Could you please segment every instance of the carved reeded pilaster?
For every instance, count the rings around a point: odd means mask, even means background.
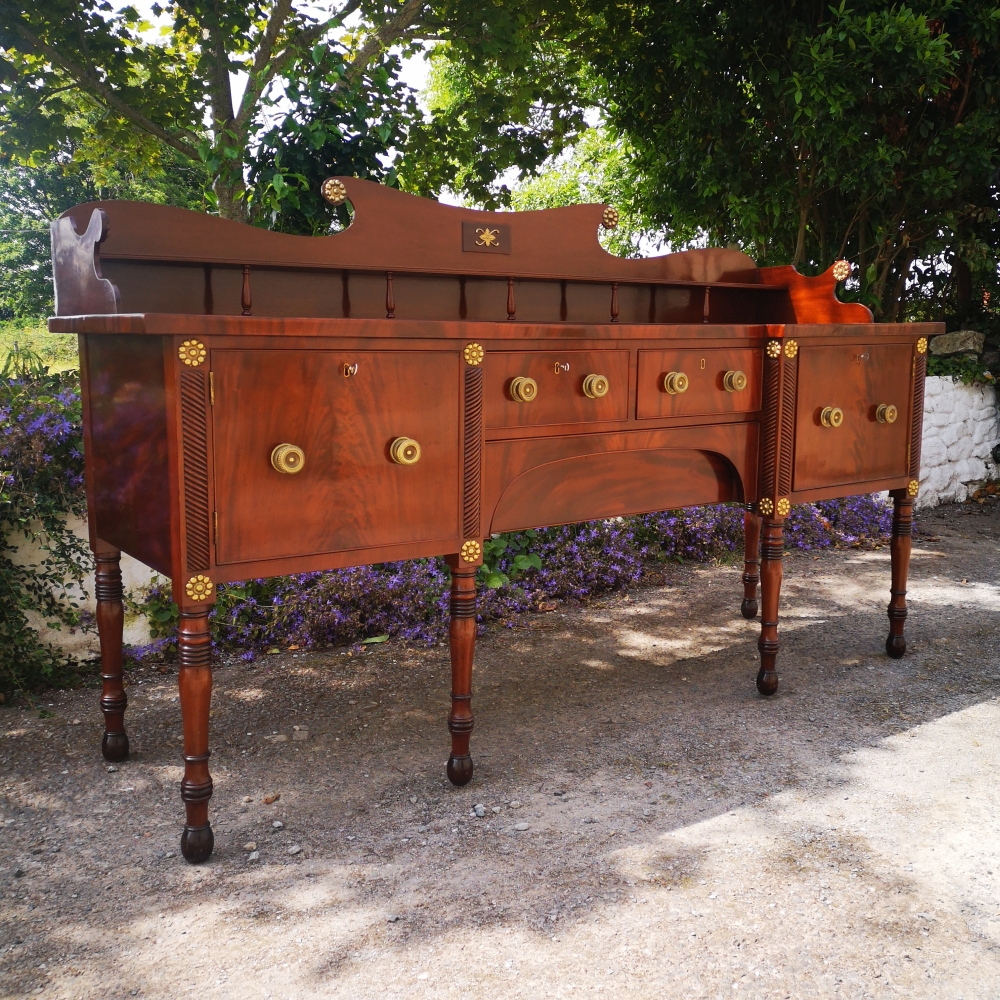
[[[891,555],[891,596],[887,611],[890,627],[885,646],[887,654],[894,659],[904,655],[906,648],[904,629],[907,616],[906,595],[907,582],[912,540],[912,499],[905,490],[892,491],[894,507],[890,551]]]
[[[767,696],[775,694],[778,687],[778,678],[776,670],[776,659],[779,647],[778,629],[778,609],[782,576],[783,538],[783,519],[777,520],[765,515],[763,522],[761,549],[761,631],[758,647],[761,657],[761,663],[756,681],[758,692]]]
[[[96,553],[95,593],[97,604],[96,616],[100,643],[102,671],[101,676],[102,686],[100,705],[105,721],[105,729],[102,741],[102,754],[109,761],[121,761],[129,756],[129,740],[123,723],[127,705],[127,697],[124,689],[122,656],[124,613],[122,580],[120,568],[120,552],[112,550]]]
[[[210,754],[208,745],[209,717],[212,687],[211,658],[211,639],[207,609],[198,612],[182,611],[179,625],[178,648],[180,665],[179,688],[183,727],[185,765],[181,793],[186,809],[186,823],[181,840],[181,852],[190,863],[203,862],[212,854],[214,837],[208,817],[208,804],[213,792],[213,785],[208,766]]]
[[[741,615],[748,620],[754,619],[758,612],[757,589],[760,579],[759,569],[760,565],[759,552],[761,522],[752,503],[746,503],[744,515],[744,535],[745,545],[744,570],[742,577],[744,592],[741,608]]]
[[[450,647],[452,670],[451,710],[447,721],[452,741],[451,754],[446,768],[449,781],[458,786],[467,784],[473,776],[473,763],[470,753],[470,738],[475,723],[471,708],[473,663],[477,624],[476,619],[476,566],[471,567],[457,559],[450,559],[451,569],[450,610]]]

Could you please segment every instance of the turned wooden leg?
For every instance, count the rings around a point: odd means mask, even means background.
[[[783,538],[783,521],[776,521],[764,516],[760,571],[761,583],[761,631],[758,647],[761,657],[761,663],[756,682],[757,689],[762,695],[769,696],[776,693],[778,686],[778,678],[775,664],[779,646],[777,627],[779,599],[782,574]]]
[[[451,711],[448,718],[448,727],[451,734],[452,745],[447,767],[448,778],[456,786],[466,785],[473,777],[473,762],[469,751],[470,739],[474,724],[471,708],[472,672],[477,625],[476,616],[476,588],[475,579],[477,567],[468,565],[456,559],[448,559],[451,571],[450,610],[450,648],[452,671]]]
[[[746,620],[754,619],[758,613],[757,586],[760,580],[759,569],[760,565],[759,552],[761,522],[752,505],[748,503],[745,507],[744,520],[744,537],[745,541],[744,570],[742,577],[744,592],[741,608],[741,614]]]
[[[129,742],[124,723],[124,717],[127,706],[127,697],[124,689],[122,656],[124,616],[123,593],[119,550],[103,546],[95,554],[96,565],[95,588],[97,604],[96,616],[100,643],[102,689],[99,703],[106,723],[102,743],[102,753],[107,761],[121,761],[129,756]]]
[[[904,626],[907,615],[906,598],[907,577],[911,551],[912,521],[912,499],[905,489],[891,492],[894,499],[894,508],[891,539],[891,596],[887,612],[890,625],[885,647],[888,655],[893,658],[902,658],[906,649]]]
[[[185,769],[180,792],[186,808],[186,823],[181,840],[182,854],[190,863],[206,861],[213,851],[214,837],[208,818],[208,804],[213,792],[213,785],[208,766],[210,754],[208,747],[209,716],[212,686],[211,658],[211,640],[207,609],[198,612],[182,611],[179,629],[179,688],[183,728]]]

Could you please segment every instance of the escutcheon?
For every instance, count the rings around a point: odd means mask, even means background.
[[[390,455],[393,461],[397,464],[408,466],[416,464],[421,456],[421,449],[419,443],[413,439],[406,437],[397,437],[390,446]]]
[[[610,388],[608,379],[605,376],[597,374],[588,374],[583,381],[583,390],[586,396],[593,399],[603,398],[607,394]]]

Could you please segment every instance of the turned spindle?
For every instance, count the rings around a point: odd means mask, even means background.
[[[467,565],[457,557],[450,557],[447,562],[451,568],[450,613],[450,648],[452,671],[451,709],[448,722],[452,745],[447,767],[448,778],[456,786],[466,785],[473,777],[473,763],[470,753],[470,739],[474,724],[471,707],[473,662],[477,624],[476,617],[476,567]]]
[[[507,282],[507,317],[510,322],[516,319],[516,310],[513,278],[508,277]]]
[[[747,503],[744,509],[744,570],[742,577],[744,591],[741,607],[741,613],[744,618],[750,620],[755,618],[758,611],[757,588],[760,581],[759,569],[760,565],[759,551],[761,523],[752,503]]]
[[[768,696],[776,693],[778,686],[778,676],[776,670],[776,659],[779,647],[777,626],[780,589],[782,578],[783,537],[783,520],[776,520],[767,516],[763,517],[760,572],[761,604],[761,630],[758,646],[761,657],[761,662],[756,681],[757,690],[763,695]]]
[[[385,302],[387,319],[393,319],[395,315],[395,305],[393,287],[393,277],[391,271],[386,271],[386,298]]]
[[[178,633],[179,688],[184,740],[184,775],[181,785],[181,794],[186,810],[186,822],[181,841],[181,853],[190,863],[206,861],[213,851],[214,837],[208,817],[208,804],[213,792],[213,785],[208,766],[210,754],[208,745],[210,704],[212,691],[211,648],[208,608],[196,612],[182,611]]]
[[[891,596],[887,611],[890,626],[885,645],[887,654],[892,658],[902,658],[906,649],[904,630],[907,613],[906,599],[908,570],[911,552],[912,536],[912,499],[905,489],[891,492],[894,504],[890,549],[891,561]]]
[[[243,265],[243,277],[241,297],[242,315],[247,316],[252,315],[252,302],[250,276],[250,267],[247,265]]]
[[[96,614],[101,656],[101,689],[100,706],[106,723],[102,741],[102,753],[107,761],[121,761],[129,756],[129,741],[124,725],[127,697],[124,689],[122,656],[124,615],[122,578],[120,568],[120,551],[103,546],[96,554],[95,593],[97,604]]]

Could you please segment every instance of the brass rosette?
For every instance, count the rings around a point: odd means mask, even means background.
[[[342,205],[345,201],[347,197],[346,188],[342,181],[337,178],[327,178],[321,184],[320,191],[323,198],[330,204],[336,207]]]
[[[840,259],[836,261],[833,265],[832,269],[833,275],[836,281],[841,282],[849,278],[852,270],[851,265],[847,260]]]
[[[182,343],[178,350],[178,355],[181,362],[188,366],[197,367],[206,360],[207,355],[207,351],[204,344],[196,340],[187,340]]]
[[[468,540],[463,543],[460,551],[461,559],[467,563],[473,563],[479,559],[482,551],[480,543],[476,540]]]
[[[769,340],[766,347],[767,356],[773,359],[777,359],[780,355],[782,349],[781,342],[777,340]]]
[[[786,517],[790,510],[790,501],[786,496],[778,500],[776,508],[777,514],[782,517]]]
[[[209,599],[213,592],[213,584],[210,578],[201,574],[197,574],[189,579],[185,586],[185,591],[188,597],[194,601],[204,601]]]
[[[926,337],[920,337],[916,343],[916,349],[918,354],[926,354],[928,347],[928,342]]]
[[[789,340],[785,342],[784,349],[785,356],[790,359],[795,358],[799,348],[796,340]]]
[[[608,206],[604,210],[602,217],[602,225],[607,229],[612,230],[618,227],[620,219],[619,211],[612,206]]]
[[[907,492],[910,497],[914,498],[918,495],[919,489],[919,482],[916,480],[910,480],[907,486]]]
[[[463,352],[463,356],[466,363],[471,366],[477,366],[481,364],[485,355],[484,348],[479,344],[474,342],[465,346]]]
[[[774,510],[774,506],[773,501],[769,498],[765,497],[758,501],[758,508],[760,513],[766,516],[768,516],[772,514]]]

